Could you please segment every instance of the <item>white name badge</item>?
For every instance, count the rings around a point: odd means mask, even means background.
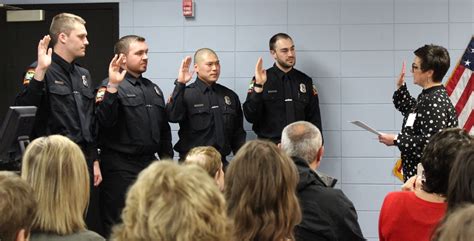
[[[410,113],[408,117],[406,122],[405,127],[412,127],[416,118],[416,113]]]

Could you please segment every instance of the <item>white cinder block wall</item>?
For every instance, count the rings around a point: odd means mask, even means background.
[[[449,48],[452,60],[452,69],[457,62],[474,31],[474,0],[242,0],[196,0],[195,19],[185,19],[182,15],[181,0],[121,0],[120,5],[120,35],[137,34],[146,37],[150,48],[150,61],[149,70],[145,75],[161,86],[166,96],[171,93],[181,59],[202,47],[210,47],[218,52],[222,68],[220,82],[236,91],[244,102],[249,81],[253,74],[256,59],[262,55],[266,68],[272,65],[272,59],[268,50],[268,40],[276,32],[286,32],[293,36],[297,51],[297,68],[311,76],[318,88],[326,143],[326,152],[321,169],[339,179],[339,186],[355,204],[364,235],[370,240],[378,240],[378,217],[381,204],[386,193],[398,189],[400,184],[391,174],[392,166],[399,154],[398,150],[380,145],[374,136],[351,125],[347,121],[357,119],[363,120],[381,131],[397,132],[401,125],[402,116],[395,111],[391,102],[395,79],[399,72],[404,59],[409,67],[414,57],[412,51],[426,43],[433,43]],[[19,4],[23,3],[80,2],[84,1],[5,1],[5,3]],[[407,81],[412,94],[416,96],[422,90],[412,84],[411,74],[407,74]],[[250,125],[246,123],[249,139],[255,138]],[[177,125],[173,125],[173,141],[177,142]]]

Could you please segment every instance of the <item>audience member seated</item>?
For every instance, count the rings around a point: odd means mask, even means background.
[[[310,123],[305,121],[299,121],[288,125],[283,129],[281,143],[282,150],[292,158],[299,172],[299,182],[297,188],[297,193],[302,211],[303,220],[295,229],[296,241],[329,240],[350,241],[365,240],[362,234],[357,218],[357,214],[353,204],[344,194],[341,190],[329,187],[321,178],[316,171],[320,164],[324,151],[321,134],[317,127]]]
[[[36,213],[37,204],[34,198],[32,187],[18,176],[12,172],[0,171],[0,241],[24,241],[29,239],[30,231],[31,226]]]
[[[447,196],[448,209],[448,213],[454,211],[456,207],[462,204],[469,204],[474,203],[474,137],[471,135],[471,145],[467,145],[462,148],[456,160],[453,165],[450,175]]]
[[[462,149],[456,159],[451,170],[448,187],[447,198],[448,207],[445,217],[436,231],[433,236],[433,240],[438,241],[447,241],[456,240],[460,241],[465,240],[471,240],[474,236],[474,152],[474,144],[470,144]],[[460,208],[463,206],[467,206],[470,205],[471,207]],[[464,228],[469,229],[464,231],[460,228]],[[461,209],[465,211],[459,211],[458,209]]]
[[[188,152],[184,164],[196,164],[204,169],[215,181],[221,191],[225,190],[224,189],[224,178],[223,165],[221,159],[221,154],[214,147],[210,146],[202,146],[193,148]]]
[[[455,210],[451,213],[447,215],[445,220],[436,230],[432,241],[472,241],[474,237],[474,204],[469,204],[467,205],[462,205]]]
[[[401,240],[406,241],[429,241],[433,231],[445,213],[447,205],[446,202],[446,196],[450,171],[460,148],[468,145],[472,140],[468,133],[461,129],[457,128],[450,128],[434,134],[422,153],[421,161],[424,171],[421,188],[415,188],[413,192],[409,191],[394,192],[390,193],[386,196],[382,206],[379,218],[379,239],[382,241],[397,241]]]
[[[38,203],[38,212],[33,222],[31,238],[32,241],[69,241],[82,240],[95,241],[104,240],[101,236],[91,231],[87,230],[84,220],[84,216],[89,200],[89,176],[85,158],[79,146],[66,137],[59,135],[53,135],[46,137],[41,137],[36,139],[28,145],[23,158],[22,174],[22,178],[28,182],[33,188],[34,196]]]
[[[161,161],[153,163],[140,173],[136,181],[131,187],[127,194],[125,207],[122,213],[123,223],[114,228],[112,238],[117,241],[194,241],[198,240],[207,241],[220,241],[229,240],[228,223],[223,195],[218,189],[215,183],[203,169],[195,165],[186,165],[180,166],[170,161]]]
[[[233,240],[238,241],[281,241],[294,240],[293,229],[301,220],[301,214],[296,193],[296,187],[298,180],[298,174],[296,168],[290,158],[286,155],[273,143],[261,140],[253,140],[244,144],[230,163],[226,172],[225,189],[225,195],[227,202],[228,215],[232,221],[233,235]]]

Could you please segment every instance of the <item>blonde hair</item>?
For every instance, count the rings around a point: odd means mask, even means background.
[[[0,240],[5,241],[14,241],[19,231],[23,229],[25,230],[25,238],[27,238],[36,213],[37,208],[37,204],[33,196],[33,191],[29,184],[27,183],[18,176],[12,172],[4,171],[0,171],[0,208],[1,212],[0,219]]]
[[[88,204],[89,198],[89,175],[85,158],[79,146],[66,137],[59,135],[50,135],[52,136],[38,138],[29,144],[23,157],[22,176],[33,188],[34,194],[38,203],[38,211],[33,223],[32,231],[47,232],[63,235],[71,234],[85,229],[85,225],[83,216]]]
[[[124,241],[146,241],[150,240],[163,241],[186,241],[197,240],[216,241],[227,240],[228,226],[224,199],[214,182],[202,168],[194,165],[179,166],[171,161],[161,161],[153,163],[139,174],[137,181],[133,184],[127,194],[126,205],[122,213],[123,223],[115,227],[112,235],[113,240]]]
[[[448,214],[445,219],[435,231],[432,238],[433,241],[470,241],[474,236],[474,204],[463,204],[452,212]]]
[[[296,188],[299,177],[296,167],[291,159],[285,154],[273,143],[261,140],[254,140],[248,142],[241,147],[227,169],[225,184],[225,195],[228,205],[228,215],[233,221],[233,240],[252,241],[271,241],[293,239],[293,229],[301,220],[301,213],[299,203],[296,194]]]
[[[195,164],[203,168],[210,176],[214,178],[219,171],[222,166],[221,154],[212,146],[201,146],[199,147],[194,147],[188,152],[185,160],[185,164]]]
[[[75,29],[75,25],[76,23],[84,25],[87,24],[85,20],[79,16],[69,13],[60,13],[54,17],[51,23],[49,31],[50,36],[52,45],[54,45],[57,43],[58,37],[60,33],[65,33],[68,35],[70,34],[71,30]]]

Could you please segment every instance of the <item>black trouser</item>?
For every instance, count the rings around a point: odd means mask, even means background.
[[[100,194],[99,191],[99,187],[94,187],[94,183],[93,164],[92,165],[88,165],[90,180],[90,197],[89,204],[86,215],[85,220],[88,229],[103,235],[103,230],[102,223],[100,215],[99,202],[99,198]]]
[[[102,221],[104,229],[104,237],[109,238],[112,227],[116,224],[121,222],[121,212],[125,205],[125,201],[126,193],[129,187],[136,179],[139,173],[149,165],[152,161],[156,159],[153,154],[147,155],[131,155],[110,150],[103,149],[100,156],[103,181],[101,185],[100,200],[100,206]]]
[[[88,229],[97,233],[103,234],[103,230],[102,221],[100,216],[99,201],[99,187],[94,187],[94,179],[93,164],[95,160],[93,160],[95,156],[92,155],[92,152],[96,152],[96,148],[95,145],[91,145],[87,143],[77,143],[80,147],[83,152],[86,159],[87,164],[89,173],[90,185],[90,194],[89,203],[85,218],[85,222]]]

